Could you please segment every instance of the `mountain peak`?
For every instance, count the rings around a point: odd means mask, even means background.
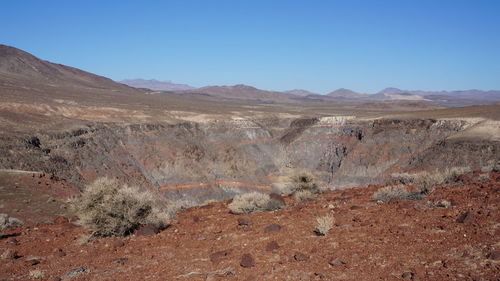
[[[384,89],[377,93],[380,94],[398,94],[405,93],[406,91],[393,87],[389,87]]]
[[[126,79],[118,82],[132,87],[149,89],[155,91],[179,91],[192,89],[194,88],[186,84],[177,84],[172,82],[168,80],[162,81],[155,79],[143,79],[140,78],[136,79]]]

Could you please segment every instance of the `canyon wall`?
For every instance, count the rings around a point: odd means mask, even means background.
[[[337,116],[305,119],[273,119],[249,120],[240,118],[226,121],[186,122],[172,124],[158,123],[121,125],[114,123],[86,123],[73,130],[48,133],[40,132],[15,136],[0,136],[0,168],[46,172],[82,188],[85,183],[102,176],[114,177],[129,184],[160,190],[170,199],[202,202],[209,199],[226,199],[239,192],[255,189],[270,191],[285,186],[289,176],[304,170],[312,171],[323,183],[331,188],[343,188],[384,182],[391,173],[399,172],[443,169],[447,167],[468,167],[476,169],[497,165],[500,158],[500,141],[494,137],[484,137],[463,133],[485,124],[485,120],[451,119],[361,119],[350,116]],[[490,123],[494,132],[498,132],[498,122]]]

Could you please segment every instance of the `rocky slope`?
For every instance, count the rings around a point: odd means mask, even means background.
[[[0,240],[1,257],[0,276],[1,280],[28,280],[38,277],[47,280],[296,280],[498,280],[500,268],[500,251],[499,238],[500,174],[480,175],[476,173],[473,178],[465,177],[451,185],[441,186],[424,201],[403,201],[393,200],[388,203],[376,203],[371,197],[379,186],[333,191],[321,196],[320,200],[298,202],[286,197],[287,206],[282,210],[246,215],[233,215],[228,212],[227,202],[217,203],[180,212],[172,226],[157,234],[145,230],[126,238],[103,238],[87,241],[85,230],[60,217],[55,224],[32,225],[8,230]],[[326,236],[315,236],[314,231],[316,217],[329,214],[335,218],[335,224]],[[451,202],[450,206],[441,204],[442,200]]]

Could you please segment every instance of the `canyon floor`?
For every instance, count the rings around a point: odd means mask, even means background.
[[[180,211],[169,227],[157,234],[145,232],[123,238],[97,238],[87,241],[87,231],[73,222],[60,218],[50,223],[29,223],[23,227],[8,229],[0,239],[2,262],[0,280],[27,280],[37,277],[46,280],[499,280],[500,264],[500,195],[500,172],[480,175],[478,171],[474,175],[462,176],[458,182],[437,187],[424,201],[406,201],[392,200],[387,203],[375,202],[371,196],[381,186],[372,186],[328,192],[311,201],[297,201],[292,197],[285,198],[286,207],[281,210],[243,215],[230,214],[225,201]],[[35,202],[50,192],[69,197],[70,188],[56,184],[49,178],[42,178],[42,185],[38,175],[10,175],[10,179],[18,182],[18,188],[32,189],[31,200]],[[313,232],[316,217],[331,214],[335,219],[335,226],[326,236],[318,236]],[[62,201],[58,209],[34,209],[46,221],[67,212]],[[440,200],[452,202],[450,207],[439,205]],[[26,204],[28,210],[37,206]],[[4,205],[12,201],[2,200]]]

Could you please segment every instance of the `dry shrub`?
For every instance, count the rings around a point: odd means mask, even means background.
[[[315,230],[316,234],[321,235],[326,235],[330,231],[333,226],[335,222],[335,220],[333,216],[329,215],[324,215],[326,216],[317,217],[316,220],[317,222]]]
[[[316,178],[312,174],[305,172],[291,177],[291,182],[282,193],[289,195],[301,191],[308,191],[313,194],[319,194],[324,193],[325,190],[319,186]]]
[[[432,192],[435,186],[447,183],[452,183],[458,181],[460,176],[471,172],[471,169],[468,167],[454,167],[452,168],[447,168],[442,171],[437,170],[433,172],[428,172],[426,171],[412,174],[406,173],[395,173],[391,175],[393,182],[402,184],[407,185],[414,184],[420,186],[420,188],[428,193]]]
[[[404,185],[395,185],[391,186],[387,186],[380,189],[374,193],[373,198],[376,201],[389,202],[392,198],[396,198],[402,200],[406,200],[417,201],[425,199],[428,192],[426,189],[422,189],[410,190]]]
[[[81,224],[93,231],[93,235],[102,236],[124,236],[130,234],[140,226],[150,224],[160,228],[166,227],[168,222],[174,214],[173,208],[159,195],[146,190],[140,190],[134,187],[123,186],[118,181],[106,178],[101,178],[88,185],[80,197],[74,200],[75,208],[80,219]]]
[[[309,200],[312,200],[316,198],[315,194],[314,194],[309,190],[299,190],[294,193],[294,196],[297,201]]]
[[[5,229],[11,227],[16,227],[24,225],[22,224],[24,223],[20,220],[16,218],[12,217],[10,217],[6,214],[2,214],[4,213],[0,214],[0,233]]]
[[[32,279],[44,279],[45,277],[45,275],[43,271],[38,269],[34,269],[36,270],[30,270],[28,276]]]
[[[267,211],[276,210],[282,208],[283,204],[278,200],[273,199],[267,194],[262,193],[258,192],[252,192],[236,195],[228,206],[231,212],[235,214],[245,214],[249,213]]]

